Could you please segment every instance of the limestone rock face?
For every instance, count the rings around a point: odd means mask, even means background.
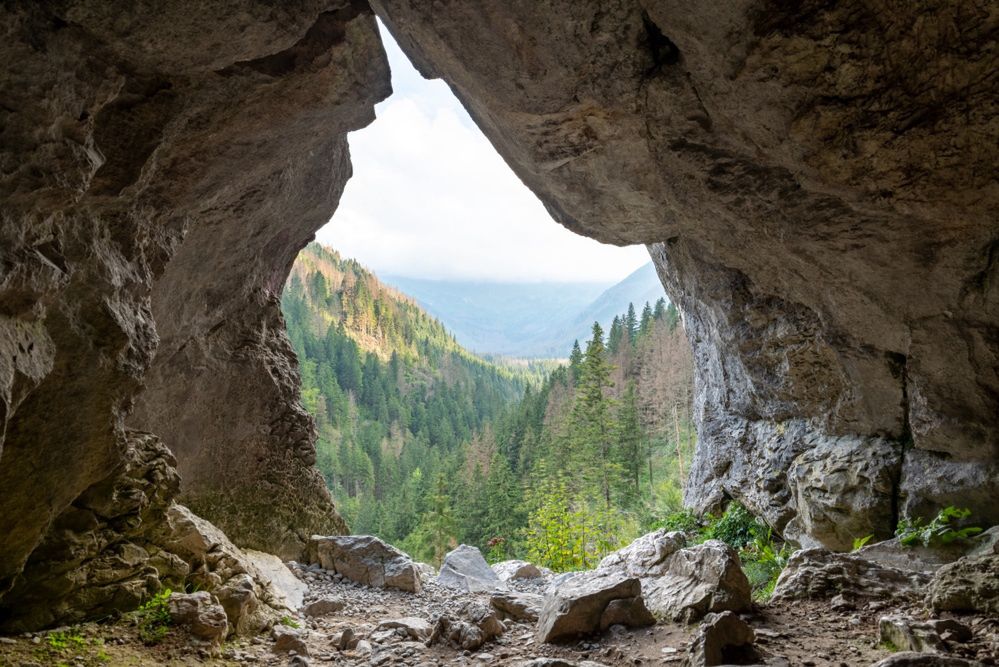
[[[347,0],[298,0],[273,9],[251,0],[193,8],[182,1],[124,8],[86,0],[64,2],[7,4],[0,8],[3,136],[0,151],[0,508],[0,596],[26,599],[19,583],[34,563],[82,560],[88,563],[50,591],[53,617],[98,612],[112,595],[116,609],[135,603],[153,584],[137,533],[155,528],[155,519],[139,527],[87,508],[84,495],[130,465],[140,431],[154,433],[176,457],[182,476],[181,495],[242,544],[297,556],[311,533],[344,530],[313,463],[312,425],[297,399],[298,375],[276,303],[293,256],[330,217],[350,172],[346,133],[373,120],[373,104],[389,93],[387,65],[370,9]],[[55,557],[49,546],[74,534],[100,534],[99,539]],[[148,498],[169,493],[174,474],[148,480],[142,492]],[[71,591],[105,587],[95,598]],[[17,605],[19,614],[38,607]]]
[[[992,141],[999,104],[995,81],[994,14],[985,0],[943,2],[930,7],[880,1],[862,4],[781,3],[765,0],[705,4],[663,0],[513,0],[505,3],[406,0],[373,0],[372,5],[424,75],[445,79],[508,163],[564,226],[608,243],[647,243],[671,299],[678,304],[694,352],[699,439],[685,501],[700,509],[714,509],[727,498],[737,498],[781,532],[797,517],[789,532],[804,543],[845,548],[844,529],[889,538],[899,514],[931,516],[943,505],[969,506],[985,525],[999,522],[999,409],[999,275],[994,211],[999,210],[999,142]],[[816,475],[862,461],[859,473],[838,472],[824,484]],[[847,528],[836,530],[835,517],[857,512]]]
[[[884,566],[855,555],[840,554],[821,549],[806,549],[794,553],[781,573],[776,584],[772,599],[827,599],[840,594],[847,600],[875,599],[880,600],[895,600],[913,602],[922,597],[925,587],[930,580],[930,575],[922,571]]]
[[[404,553],[373,536],[313,536],[309,545],[310,562],[319,564],[325,569],[342,575],[352,581],[375,587],[388,587],[418,593],[421,589],[421,577],[415,563]]]

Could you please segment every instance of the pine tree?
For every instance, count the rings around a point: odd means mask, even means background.
[[[577,383],[583,359],[583,355],[578,340],[575,340],[570,354],[569,361],[570,374],[573,383]]]
[[[633,303],[629,303],[628,309],[623,324],[628,341],[633,344],[636,341],[638,333],[638,323],[635,309]]]
[[[632,504],[640,498],[640,473],[643,461],[643,434],[638,412],[636,389],[634,380],[628,382],[626,391],[621,399],[617,415],[617,437],[620,462],[628,479],[628,499]]]
[[[620,344],[623,337],[623,328],[620,316],[615,316],[613,320],[609,331],[607,347],[611,356],[616,355],[620,347]]]
[[[583,473],[587,476],[596,480],[598,491],[604,499],[606,508],[610,508],[613,479],[617,465],[614,459],[614,436],[613,401],[605,394],[613,385],[610,379],[611,366],[607,360],[602,331],[599,323],[595,322],[592,329],[592,336],[582,361],[580,375],[571,416],[570,437],[573,447],[580,453],[579,460],[586,463]]]

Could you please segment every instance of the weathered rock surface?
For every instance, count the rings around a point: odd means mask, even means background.
[[[972,638],[972,632],[966,625],[951,619],[935,619],[927,621],[920,621],[898,614],[883,617],[878,620],[880,644],[890,647],[894,650],[930,653],[947,651],[946,641],[966,642]]]
[[[173,593],[168,600],[168,612],[173,623],[185,627],[194,637],[211,643],[218,644],[227,636],[229,629],[226,612],[216,599],[206,591],[199,591],[191,594]]]
[[[841,554],[822,549],[805,549],[794,553],[781,573],[776,584],[772,599],[826,599],[840,594],[847,600],[870,599],[914,601],[922,597],[931,577],[924,572],[898,569],[877,564],[854,555]]]
[[[375,587],[389,587],[411,592],[420,591],[421,579],[416,565],[407,555],[373,536],[313,536],[309,544],[310,561],[356,582]]]
[[[300,1],[273,9],[248,0],[192,10],[183,2],[109,9],[99,3],[76,1],[3,5],[0,15],[4,67],[0,165],[0,535],[0,596],[31,578],[31,594],[11,592],[22,628],[134,606],[155,584],[142,541],[159,521],[137,506],[112,517],[87,509],[85,495],[126,473],[149,439],[161,438],[179,460],[182,496],[242,544],[275,550],[287,557],[301,551],[310,533],[343,530],[313,463],[312,424],[297,400],[297,368],[278,313],[277,298],[293,256],[329,218],[350,172],[345,134],[373,120],[373,104],[388,94],[388,73],[373,17],[361,3]],[[149,499],[170,496],[177,476],[158,475],[130,498],[147,508],[164,506]],[[42,594],[45,574],[79,558],[77,573]],[[55,557],[50,547],[72,535],[101,535]],[[49,621],[38,605],[18,603],[32,596],[51,599]]]
[[[477,602],[468,602],[460,609],[457,618],[442,614],[437,620],[427,641],[427,645],[432,645],[442,641],[465,650],[477,650],[488,642],[503,634],[504,628],[494,611]]]
[[[438,583],[453,588],[473,593],[482,592],[489,592],[502,587],[502,582],[476,547],[462,544],[447,554],[442,563],[437,579]]]
[[[503,591],[493,593],[490,598],[490,604],[505,618],[534,622],[538,620],[544,601],[544,597],[540,595],[514,591]]]
[[[968,506],[983,524],[999,523],[999,250],[994,213],[999,206],[996,71],[994,12],[988,2],[777,3],[755,0],[710,7],[671,0],[520,0],[499,4],[377,0],[374,7],[424,73],[445,78],[512,168],[566,227],[611,243],[646,243],[695,349],[699,439],[686,501],[704,510],[734,496],[795,540],[842,549],[855,529],[889,538],[898,514],[929,517],[942,505]],[[58,618],[132,604],[152,585],[136,524],[78,511],[88,490],[120,474],[143,438],[159,437],[177,456],[183,500],[240,544],[297,558],[311,535],[344,531],[313,463],[313,424],[297,400],[297,368],[278,311],[278,295],[294,254],[332,214],[350,170],[345,134],[373,120],[373,104],[388,94],[388,71],[373,18],[363,2],[295,0],[274,6],[243,0],[192,10],[183,2],[108,8],[88,0],[3,4],[3,58],[0,159],[0,566],[0,604],[50,595]],[[51,555],[68,534],[106,533],[81,547],[84,576],[43,587],[30,581],[76,558]],[[15,605],[38,623],[42,604]]]
[[[279,624],[274,626],[271,633],[274,644],[274,649],[279,652],[288,652],[293,651],[300,655],[309,655],[309,650],[306,642],[303,637],[303,632],[299,629]]]
[[[754,647],[755,633],[751,627],[732,612],[727,611],[706,616],[704,622],[700,625],[683,663],[684,667],[712,667],[720,665],[744,665],[755,664],[760,661],[760,656]]]
[[[500,581],[504,582],[509,580],[528,579],[536,579],[544,576],[542,569],[531,563],[521,560],[507,560],[491,565],[492,569]]]
[[[929,591],[926,599],[928,606],[935,610],[975,612],[990,614],[999,614],[999,554],[965,557],[936,571],[929,585]]]
[[[407,635],[414,640],[423,641],[428,639],[434,627],[425,619],[413,617],[404,617],[397,619],[391,619],[383,621],[378,625],[377,630],[392,629],[390,630],[400,629],[404,630]]]
[[[957,544],[940,547],[925,547],[920,544],[906,546],[901,544],[899,538],[892,539],[866,546],[852,553],[853,556],[882,565],[897,569],[917,571],[931,574],[942,566],[955,561],[964,556],[968,551],[967,545]]]
[[[302,607],[302,612],[308,616],[315,617],[325,616],[337,612],[344,608],[345,604],[343,601],[335,598],[324,597],[310,602]]]
[[[547,594],[540,614],[535,638],[540,642],[558,642],[599,631],[615,624],[637,627],[654,624],[655,620],[647,610],[642,599],[641,583],[638,578],[610,570],[595,570],[578,574]],[[604,614],[608,614],[609,623],[602,623]],[[613,601],[618,603],[611,608]]]
[[[694,346],[699,437],[686,501],[704,510],[736,497],[779,530],[838,549],[849,548],[844,531],[891,537],[898,514],[932,516],[943,505],[969,506],[987,524],[999,519],[999,399],[999,288],[994,211],[999,207],[999,185],[992,176],[999,153],[993,121],[998,114],[994,14],[983,0],[936,4],[789,4],[760,0],[705,6],[668,0],[513,1],[497,6],[452,1],[375,0],[372,5],[424,75],[444,78],[512,168],[565,227],[609,243],[646,243]]]
[[[285,563],[279,558],[273,555],[244,548],[243,552],[248,560],[264,578],[270,581],[276,600],[280,605],[292,610],[299,609],[303,605],[304,597],[308,587],[296,577]]]
[[[683,533],[660,530],[639,537],[628,546],[605,557],[599,565],[599,570],[614,571],[640,578],[645,605],[654,613],[675,621],[691,622],[699,619],[709,612],[748,610],[752,604],[752,591],[736,552],[723,542],[712,540],[688,548]]]

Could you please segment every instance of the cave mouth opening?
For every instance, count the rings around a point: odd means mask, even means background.
[[[635,474],[651,487],[666,459],[680,458],[681,478],[693,450],[691,359],[686,344],[677,344],[677,310],[669,304],[645,246],[612,247],[573,233],[556,223],[541,202],[513,172],[443,81],[422,79],[384,27],[379,27],[392,72],[394,94],[376,106],[376,120],[349,135],[353,173],[333,216],[297,258],[283,291],[282,310],[302,376],[301,400],[317,424],[316,463],[352,533],[373,533],[400,547],[423,554],[412,533],[436,477],[446,469],[448,477],[489,477],[494,455],[503,455],[518,475],[520,444],[499,443],[494,432],[504,404],[519,401],[527,384],[538,387],[548,373],[569,359],[574,340],[586,350],[594,320],[599,321],[614,360],[616,398],[638,375],[620,343],[630,305],[636,333],[644,314],[643,332],[661,324],[662,358],[679,359],[682,367],[661,384],[677,391],[677,408],[655,418],[662,440],[679,438],[667,453],[649,454]],[[396,517],[376,517],[378,506],[395,508]],[[399,508],[399,495],[406,495],[411,507]],[[646,365],[665,372],[661,358]],[[462,457],[461,471],[451,470]]]

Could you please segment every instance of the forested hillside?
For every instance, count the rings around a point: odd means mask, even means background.
[[[356,262],[313,243],[299,255],[282,300],[289,333],[301,363],[304,401],[319,426],[318,465],[353,532],[375,534],[424,560],[434,561],[459,541],[477,545],[494,558],[522,555],[560,570],[589,566],[602,553],[633,537],[679,507],[683,475],[694,443],[691,425],[691,358],[675,310],[663,300],[616,317],[607,335],[595,324],[591,339],[565,352],[571,362],[541,377],[536,366],[499,366],[464,351],[440,322],[427,315],[411,299],[386,286]]]

